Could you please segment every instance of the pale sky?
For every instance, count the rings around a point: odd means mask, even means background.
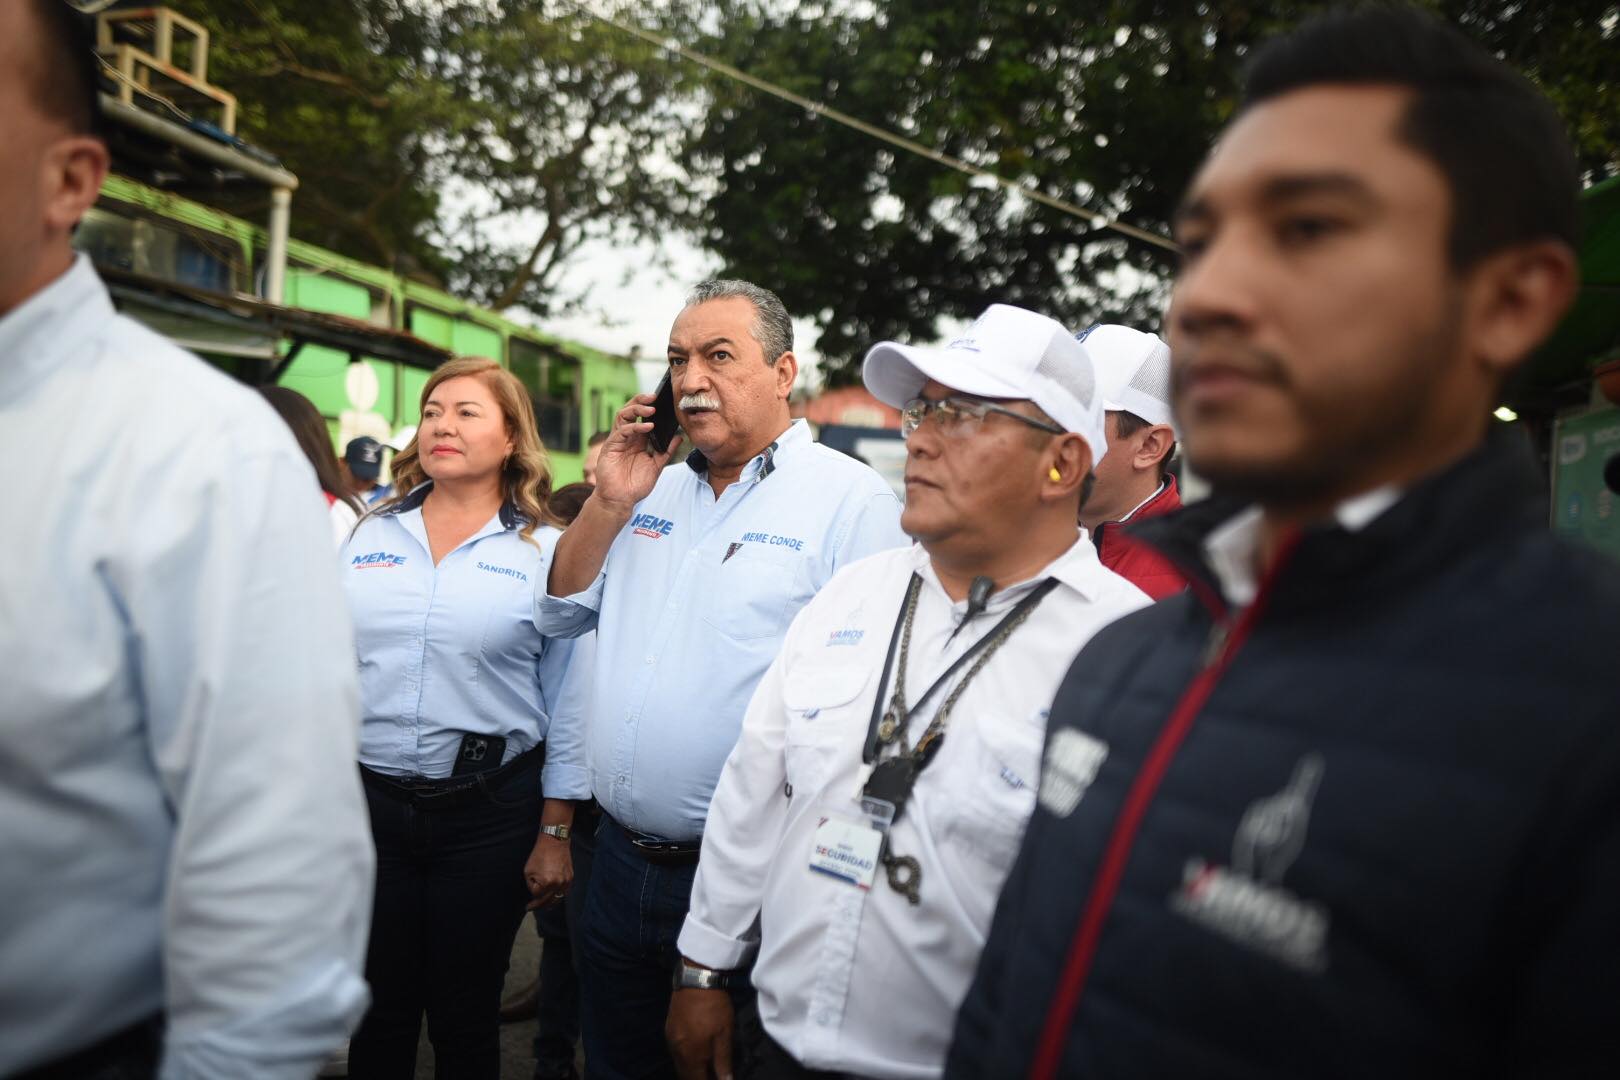
[[[535,321],[542,330],[623,356],[639,345],[644,363],[639,370],[644,390],[651,391],[662,374],[669,330],[690,287],[722,270],[720,260],[676,235],[661,241],[662,253],[673,268],[673,273],[655,264],[650,243],[630,245],[605,241],[587,243],[569,260],[566,274],[570,291],[590,290],[584,312]],[[795,319],[795,352],[801,367],[800,384],[813,390],[819,385],[819,354],[813,346],[820,333],[811,320]],[[759,281],[763,287],[771,288],[771,282]]]

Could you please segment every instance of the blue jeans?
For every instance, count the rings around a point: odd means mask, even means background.
[[[675,1076],[664,1033],[671,995],[671,978],[677,955],[676,942],[688,909],[696,866],[660,866],[649,862],[637,852],[624,832],[604,816],[597,834],[596,850],[578,936],[583,997],[581,1014],[587,1073],[590,1080],[664,1080]]]

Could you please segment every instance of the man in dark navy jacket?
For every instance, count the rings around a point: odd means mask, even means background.
[[[1245,105],[1193,181],[1176,223],[1185,256],[1168,319],[1176,412],[1191,467],[1211,480],[1218,497],[1142,526],[1142,534],[1190,575],[1192,590],[1104,629],[1079,656],[1054,702],[1037,807],[959,1020],[946,1074],[961,1077],[1620,1076],[1620,571],[1551,537],[1537,518],[1535,470],[1513,437],[1486,431],[1504,379],[1553,330],[1576,290],[1577,170],[1559,119],[1531,86],[1453,31],[1412,12],[1375,9],[1321,20],[1265,47],[1251,68]]]

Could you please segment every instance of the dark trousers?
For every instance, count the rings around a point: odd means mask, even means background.
[[[350,1045],[350,1076],[360,1080],[409,1080],[414,1074],[417,1043],[424,1011],[435,1055],[437,1077],[458,1080],[498,1080],[500,1071],[499,1003],[512,944],[529,897],[522,870],[537,838],[541,806],[539,753],[493,780],[474,800],[441,809],[400,800],[376,774],[364,773],[377,857],[377,880],[366,972],[373,996],[372,1006]]]
[[[859,1080],[850,1074],[809,1069],[801,1064],[766,1032],[759,1017],[756,999],[737,1006],[734,1039],[734,1075],[741,1080]]]
[[[582,1022],[587,1072],[591,1080],[640,1080],[675,1076],[664,1033],[670,999],[677,938],[687,912],[696,865],[658,866],[639,855],[624,832],[604,816],[597,834],[597,846],[578,939],[581,952]]]
[[[578,975],[580,954],[576,944],[585,898],[589,887],[599,813],[581,807],[576,816],[570,842],[574,878],[565,903],[535,911],[535,929],[544,942],[539,963],[539,984],[536,1033],[534,1038],[535,1080],[565,1080],[575,1075],[575,1049],[580,1036],[581,989]]]

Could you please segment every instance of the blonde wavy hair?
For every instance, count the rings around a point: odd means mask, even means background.
[[[481,357],[462,357],[447,362],[435,370],[423,388],[418,408],[423,410],[436,387],[451,379],[467,376],[476,377],[488,388],[501,409],[514,447],[503,468],[502,479],[503,493],[526,519],[519,536],[533,545],[532,533],[540,524],[562,527],[563,523],[550,509],[552,482],[549,457],[539,435],[531,401],[523,384],[493,359]],[[419,461],[419,433],[394,457],[391,470],[395,494],[374,507],[371,513],[383,513],[398,505],[428,478]]]

